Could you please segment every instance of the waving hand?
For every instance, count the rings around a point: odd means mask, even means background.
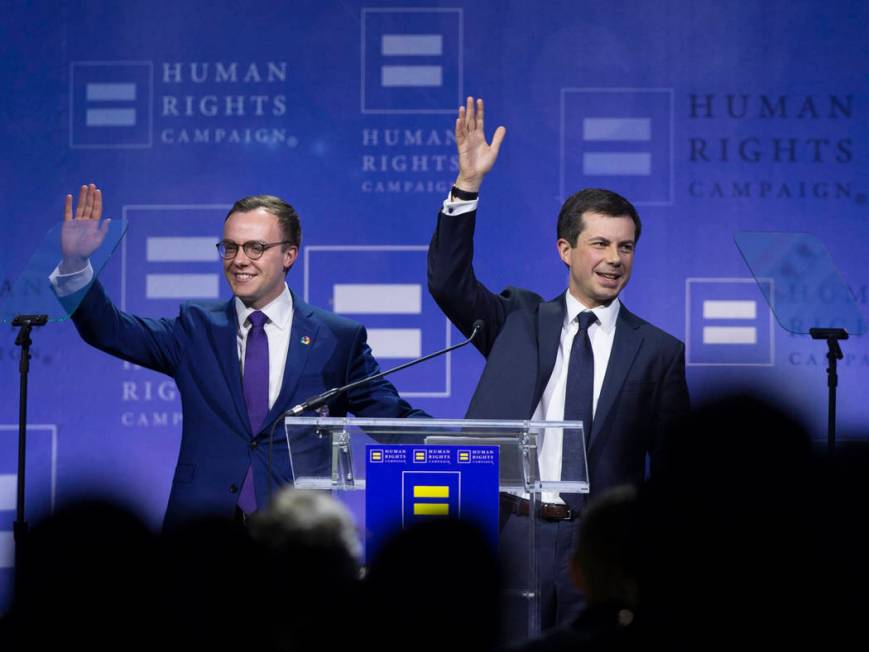
[[[477,192],[485,175],[491,170],[498,156],[499,150],[506,134],[506,128],[502,126],[497,127],[490,144],[486,140],[484,126],[484,103],[482,99],[477,99],[475,104],[474,98],[468,97],[465,106],[460,107],[455,126],[455,131],[460,170],[456,183],[457,188],[471,192]]]

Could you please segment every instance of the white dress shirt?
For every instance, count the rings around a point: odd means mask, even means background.
[[[61,273],[59,265],[53,270],[49,277],[50,284],[52,285],[57,296],[61,298],[68,296],[86,287],[94,279],[94,269],[88,259],[86,266],[80,270],[69,273]]]
[[[564,420],[564,409],[569,361],[574,338],[578,330],[578,317],[580,313],[589,309],[567,291],[565,295],[567,308],[564,322],[562,326],[555,364],[540,401],[533,415],[532,420],[560,421]],[[608,306],[602,306],[591,309],[598,320],[588,328],[594,359],[594,373],[592,415],[595,413],[612,348],[620,302],[616,297]],[[562,433],[560,429],[546,429],[541,441],[538,437],[538,457],[541,481],[555,481],[560,479],[562,463]],[[562,502],[556,492],[544,492],[541,499],[547,502]],[[585,440],[587,446],[590,430],[585,423]]]
[[[272,408],[278,397],[281,389],[289,345],[293,313],[292,295],[285,283],[283,293],[260,310],[269,318],[263,327],[268,338],[269,357],[269,409]],[[244,373],[245,352],[247,336],[252,326],[248,316],[256,310],[248,307],[236,296],[235,303],[238,320],[237,346],[242,377]]]

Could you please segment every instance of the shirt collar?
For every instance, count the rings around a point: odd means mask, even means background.
[[[615,298],[608,306],[599,306],[591,310],[596,316],[600,326],[607,333],[611,332],[615,327],[617,318],[620,308],[619,298]],[[564,327],[567,328],[580,312],[590,310],[588,308],[577,299],[567,290],[565,294],[566,300],[566,313]]]
[[[289,328],[292,319],[293,309],[293,300],[292,296],[285,282],[283,291],[278,297],[264,307],[260,309],[268,318],[271,323],[281,330]],[[240,332],[250,326],[246,323],[250,314],[256,311],[256,309],[248,307],[237,297],[235,297],[235,305]]]

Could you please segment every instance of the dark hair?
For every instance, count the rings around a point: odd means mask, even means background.
[[[564,203],[559,213],[557,225],[557,237],[568,241],[571,246],[575,246],[579,235],[584,228],[583,214],[587,212],[596,213],[612,217],[619,217],[626,216],[631,218],[635,227],[635,243],[639,240],[641,231],[641,223],[640,218],[635,208],[627,199],[616,193],[605,189],[587,188],[573,194]]]
[[[278,197],[270,195],[256,195],[246,197],[236,201],[226,216],[225,221],[235,212],[249,212],[261,208],[276,216],[283,234],[283,239],[290,242],[293,246],[299,247],[301,243],[301,229],[299,217],[295,210],[289,203]]]

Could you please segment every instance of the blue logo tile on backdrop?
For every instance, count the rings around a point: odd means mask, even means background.
[[[146,316],[164,316],[177,313],[179,303],[188,300],[216,300],[230,296],[230,290],[222,280],[223,268],[215,246],[221,236],[223,219],[229,207],[220,205],[166,205],[124,206],[123,213],[130,227],[121,252],[123,270],[121,305],[123,309]]]
[[[396,365],[448,346],[450,337],[449,324],[426,289],[426,246],[406,245],[311,245],[304,249],[304,300],[363,323],[367,330],[367,342],[375,356],[384,367]],[[392,379],[405,397],[445,398],[451,394],[449,355],[406,370]]]
[[[754,279],[722,278],[689,278],[686,282],[686,364],[696,366],[769,366],[774,364],[774,332],[771,313]],[[772,283],[764,279],[763,283]]]
[[[15,551],[13,525],[16,518],[18,473],[17,466],[18,424],[0,424],[0,614],[8,607],[12,597]],[[27,521],[32,524],[48,516],[54,508],[57,472],[57,426],[53,424],[32,425],[27,426],[27,464],[25,514]]]
[[[462,100],[462,31],[463,9],[440,9],[419,8],[393,9],[365,8],[362,17],[362,68],[361,107],[362,113],[453,113]]]
[[[561,146],[561,194],[563,198],[584,187],[603,187],[616,191],[637,205],[669,205],[673,203],[673,119],[673,89],[632,88],[628,89],[585,88],[563,88],[561,94],[562,141]]]
[[[70,148],[146,148],[152,146],[152,121],[153,67],[151,61],[73,61],[70,67]]]

